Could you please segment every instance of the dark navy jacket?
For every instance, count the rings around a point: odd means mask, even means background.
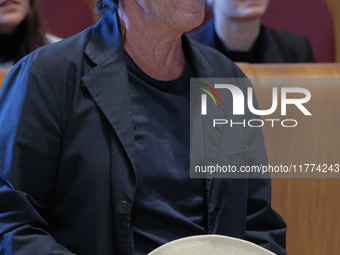
[[[311,47],[307,37],[287,32],[275,30],[265,26],[261,25],[260,33],[254,45],[252,58],[246,61],[244,59],[241,55],[238,57],[236,52],[231,54],[227,51],[218,37],[215,32],[213,19],[211,19],[199,30],[189,35],[189,37],[205,45],[209,46],[218,50],[233,61],[238,62],[261,63],[292,63],[315,62]]]
[[[10,72],[3,85],[0,96],[0,254],[69,254],[94,255],[131,254],[131,217],[136,189],[135,168],[135,147],[127,78],[127,69],[124,58],[123,42],[116,13],[107,13],[96,25],[73,37],[37,50],[19,62]],[[270,207],[270,179],[206,179],[207,195],[208,233],[216,233],[249,240],[284,255],[286,224]],[[192,43],[183,37],[189,49],[188,53],[197,77],[238,77],[243,75],[233,63],[216,51],[196,43]],[[221,152],[231,157],[225,156],[226,163],[234,155],[246,162],[266,162],[262,133],[260,129],[254,129],[253,133],[249,132],[231,134],[227,132],[222,134]],[[204,135],[203,125],[198,125],[197,135]]]

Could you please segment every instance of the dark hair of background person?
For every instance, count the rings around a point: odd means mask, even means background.
[[[97,0],[96,5],[96,11],[98,15],[102,15],[109,10],[118,5],[119,0]]]
[[[40,19],[38,4],[37,0],[30,0],[30,8],[28,13],[26,17],[19,25],[14,34],[9,36],[5,35],[1,35],[2,39],[0,50],[0,55],[3,60],[8,61],[12,60],[16,62],[37,48],[48,43],[45,37],[45,30],[43,26],[41,18]]]

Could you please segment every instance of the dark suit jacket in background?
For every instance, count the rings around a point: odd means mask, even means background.
[[[315,62],[311,47],[307,37],[291,33],[275,30],[262,25],[259,36],[254,45],[255,58],[248,61],[244,61],[237,58],[237,56],[231,56],[225,49],[221,41],[215,32],[213,19],[211,19],[199,30],[189,35],[189,37],[205,45],[209,46],[218,50],[233,61],[236,62],[263,63],[294,63]]]
[[[121,34],[117,14],[108,12],[96,25],[73,37],[39,49],[23,59],[11,70],[3,85],[0,96],[0,254],[8,255],[23,254],[31,255],[50,254],[111,255],[116,254],[126,255],[131,254],[131,215],[136,191],[135,166],[135,145],[127,71]],[[270,179],[207,179],[207,232],[221,234],[249,240],[284,255],[286,224],[270,207]],[[233,63],[214,50],[196,43],[191,43],[183,36],[196,77],[239,77],[244,75]],[[247,164],[267,163],[261,129],[254,129],[250,132],[223,133],[221,149],[230,154],[242,152],[243,159]],[[200,124],[197,129],[205,131]]]

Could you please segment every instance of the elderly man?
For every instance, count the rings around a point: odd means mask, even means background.
[[[11,71],[2,88],[0,100],[0,254],[101,254],[146,254],[164,243],[186,236],[216,233],[250,240],[280,254],[285,254],[285,222],[270,208],[270,179],[189,179],[189,77],[243,77],[241,71],[230,61],[211,49],[188,41],[183,34],[201,23],[204,15],[204,0],[122,0],[118,2],[103,0],[96,3],[103,17],[96,25],[73,37],[56,44],[42,48],[21,60]],[[235,145],[234,152],[239,153],[239,144],[247,143],[248,151],[244,150],[243,154],[250,163],[266,161],[263,139],[260,128],[251,133],[241,133],[229,139],[231,148]]]
[[[201,29],[190,36],[194,39],[202,43],[218,50],[233,61],[238,62],[261,63],[286,63],[309,62],[314,62],[314,58],[309,41],[306,37],[295,34],[272,29],[261,24],[261,18],[266,11],[269,0],[207,0],[213,9],[214,17],[204,25]]]

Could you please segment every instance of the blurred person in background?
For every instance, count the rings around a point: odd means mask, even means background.
[[[214,15],[212,19],[199,30],[189,36],[196,40],[216,49],[235,62],[262,63],[286,63],[315,62],[308,38],[304,36],[272,29],[261,24],[261,18],[266,11],[269,0],[207,0],[208,4],[212,6]]]
[[[10,67],[16,63],[20,59],[32,51],[39,47],[59,40],[60,39],[50,34],[46,34],[43,28],[41,19],[39,15],[37,0],[0,0],[0,67]]]

